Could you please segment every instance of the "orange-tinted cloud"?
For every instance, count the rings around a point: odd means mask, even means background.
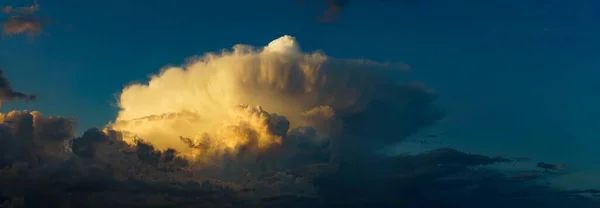
[[[39,11],[40,8],[39,5],[38,1],[35,1],[33,5],[20,7],[7,6],[0,8],[0,11],[6,14],[33,14]]]
[[[9,37],[15,35],[20,35],[24,34],[31,38],[35,37],[43,33],[42,25],[50,23],[36,15],[40,9],[39,4],[36,0],[33,5],[20,7],[5,6],[0,9],[1,12],[7,15],[6,20],[2,24],[3,35]]]
[[[34,37],[39,35],[44,32],[42,28],[43,22],[36,17],[32,16],[12,16],[7,19],[2,25],[3,31],[3,36],[9,36],[25,34],[29,37]]]

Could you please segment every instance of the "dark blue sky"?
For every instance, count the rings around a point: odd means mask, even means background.
[[[266,0],[254,1],[236,0],[214,1],[119,0],[93,1],[59,0],[41,2],[42,12],[53,19],[72,25],[72,31],[56,25],[46,27],[47,34],[28,42],[23,36],[0,39],[0,65],[12,81],[15,89],[37,94],[40,100],[32,103],[14,102],[8,108],[39,110],[45,114],[71,116],[79,119],[81,129],[103,125],[116,117],[115,96],[127,84],[136,81],[145,81],[148,75],[169,64],[181,64],[187,57],[227,48],[239,43],[261,46],[284,34],[295,36],[305,51],[322,50],[336,58],[366,58],[382,61],[402,61],[411,65],[420,79],[440,92],[442,106],[450,111],[449,122],[442,127],[454,145],[493,154],[530,154],[553,161],[562,160],[584,164],[598,164],[591,160],[580,161],[582,157],[600,157],[596,150],[600,145],[597,119],[600,115],[600,75],[599,69],[600,27],[600,2],[589,0],[520,0],[488,1],[464,0],[418,0],[415,5],[382,1],[355,1],[344,10],[339,21],[326,24],[314,20],[320,10],[309,7],[300,7],[296,1]],[[7,4],[24,2],[15,0],[7,0]]]

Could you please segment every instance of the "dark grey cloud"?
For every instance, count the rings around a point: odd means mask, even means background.
[[[4,101],[23,100],[28,101],[37,99],[35,95],[31,95],[24,93],[16,91],[12,88],[11,84],[7,77],[5,76],[4,72],[1,68],[0,71],[0,108],[2,101]]]
[[[350,4],[351,0],[308,0],[309,3],[315,2],[321,5],[318,6],[324,6],[324,9],[322,13],[318,17],[317,15],[317,19],[321,21],[328,22],[336,21],[339,17],[343,9],[349,4]],[[307,4],[307,0],[299,0],[300,5],[304,6]]]
[[[370,206],[399,207],[514,207],[518,208],[531,206],[596,208],[599,204],[594,197],[580,197],[581,194],[595,194],[596,190],[562,190],[529,182],[553,176],[539,171],[540,177],[530,180],[517,180],[492,168],[493,164],[519,162],[508,158],[465,153],[451,148],[442,148],[414,155],[385,156],[366,152],[342,152],[337,160],[330,160],[332,152],[329,142],[317,143],[311,141],[320,140],[317,130],[311,127],[291,128],[281,145],[262,153],[256,161],[241,160],[247,152],[240,151],[236,158],[226,158],[216,167],[190,162],[171,149],[161,150],[140,139],[131,145],[118,138],[121,132],[109,130],[89,129],[81,137],[73,137],[75,122],[69,118],[44,116],[37,112],[14,111],[0,116],[0,153],[3,157],[0,161],[0,183],[5,191],[0,191],[0,203],[34,206],[93,207],[179,207],[192,206],[215,207],[366,207]]]
[[[55,162],[59,163],[64,159],[63,156],[67,155],[67,146],[65,146],[65,142],[72,139],[74,135],[74,130],[76,125],[73,119],[58,117],[47,117],[36,111],[31,112],[25,111],[12,111],[5,114],[0,114],[0,152],[2,156],[0,164],[12,164],[16,162],[27,162],[31,167],[47,163],[51,164]]]
[[[154,149],[151,144],[146,143],[129,146],[129,150],[121,148],[123,143],[96,129],[92,129],[72,142],[95,143],[93,147],[98,154],[82,158],[72,157],[50,169],[46,163],[34,167],[15,162],[6,166],[1,172],[0,182],[7,191],[2,192],[5,203],[21,203],[29,206],[98,207],[106,206],[117,207],[154,207],[158,206],[175,207],[191,206],[214,207],[366,207],[370,206],[433,207],[512,207],[523,208],[535,205],[557,208],[567,206],[586,208],[596,208],[599,202],[591,198],[577,196],[582,193],[596,193],[596,190],[577,190],[567,191],[513,180],[490,168],[482,168],[489,164],[510,162],[509,159],[470,154],[447,148],[419,154],[398,156],[364,155],[346,158],[338,163],[311,163],[284,168],[267,170],[254,174],[245,169],[237,169],[236,179],[200,179],[201,175],[188,177],[177,174],[201,174],[201,170],[192,170],[188,163],[172,169],[163,168],[173,163],[165,159],[170,153]],[[101,155],[111,150],[105,148],[121,149],[114,157],[120,158],[111,162],[102,159]],[[126,160],[128,154],[135,160]]]
[[[324,22],[334,22],[340,19],[343,12],[350,4],[354,4],[356,2],[362,2],[355,0],[297,0],[301,6],[305,6],[311,3],[316,3],[322,10],[318,16],[317,15],[317,20]],[[414,6],[417,4],[417,0],[366,0],[361,3],[382,3],[386,6]]]
[[[319,18],[323,21],[336,21],[342,11],[351,1],[349,0],[325,0],[326,8],[326,9],[323,13]]]

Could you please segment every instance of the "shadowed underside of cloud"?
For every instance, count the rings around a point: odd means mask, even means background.
[[[449,148],[440,149],[415,155],[385,156],[373,153],[381,148],[404,139],[419,129],[434,124],[442,115],[433,104],[436,96],[420,84],[400,83],[386,78],[406,74],[391,66],[367,61],[334,59],[321,53],[303,53],[293,37],[285,36],[260,49],[247,46],[236,46],[233,51],[206,55],[183,66],[166,68],[147,83],[130,85],[124,89],[119,100],[121,109],[117,119],[104,129],[90,129],[78,138],[73,135],[75,121],[68,118],[43,116],[38,112],[16,111],[0,115],[0,195],[0,203],[17,207],[259,207],[482,207],[599,207],[593,198],[576,196],[577,192],[568,192],[509,177],[488,166],[492,164],[514,162],[507,158],[468,154]]]

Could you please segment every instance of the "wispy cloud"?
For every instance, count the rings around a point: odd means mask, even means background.
[[[34,37],[42,33],[43,31],[42,27],[43,23],[40,19],[34,16],[12,16],[7,19],[2,25],[3,31],[3,36],[9,36],[25,34],[29,37],[33,38]]]
[[[39,11],[40,8],[39,5],[38,1],[35,1],[33,5],[20,7],[6,6],[2,7],[0,10],[2,13],[9,14],[33,14]]]
[[[6,36],[20,35],[25,34],[29,37],[32,38],[42,33],[43,33],[43,25],[49,23],[35,15],[39,12],[40,8],[38,1],[35,1],[32,5],[19,7],[7,6],[0,8],[0,11],[8,16],[2,24],[3,35]]]

